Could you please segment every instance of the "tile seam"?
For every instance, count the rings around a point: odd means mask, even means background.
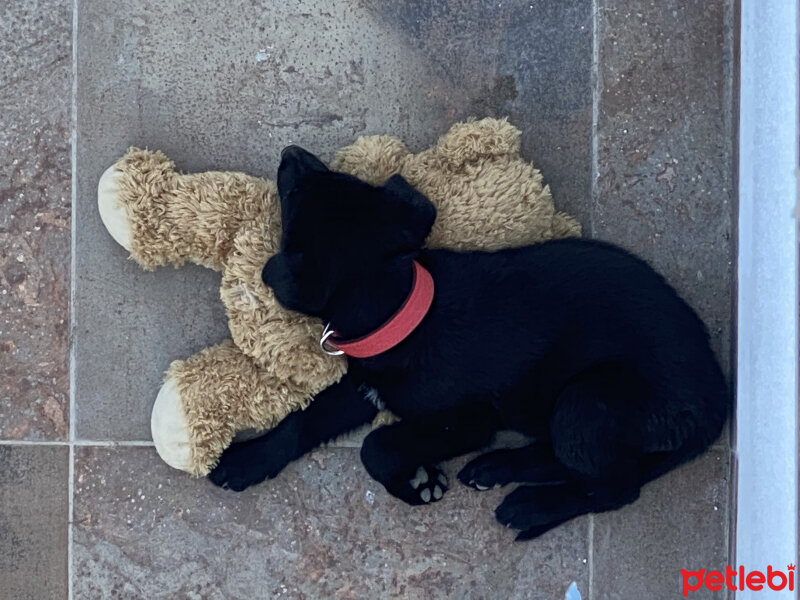
[[[594,540],[594,514],[589,514],[588,519],[588,589],[587,596],[588,600],[594,600],[593,590],[594,568],[593,558],[594,546],[593,542]]]
[[[0,440],[0,446],[45,446],[88,447],[154,447],[154,442],[146,440],[125,440],[121,441],[107,440],[80,440],[64,441],[42,440]]]
[[[595,238],[596,233],[595,218],[599,193],[598,188],[599,166],[598,160],[599,146],[598,132],[600,83],[599,49],[600,43],[599,38],[600,0],[592,0],[592,59],[591,74],[592,96],[591,147],[591,169],[589,225],[591,238]],[[587,596],[589,600],[594,600],[594,514],[588,514],[588,523],[587,557],[588,565],[588,585]]]
[[[69,337],[69,385],[68,486],[67,556],[67,600],[73,600],[74,596],[74,533],[73,529],[74,515],[74,471],[75,451],[74,447],[75,431],[75,332],[76,328],[75,313],[76,278],[76,225],[77,179],[76,165],[77,161],[77,72],[78,0],[72,0],[72,50],[71,113],[70,117],[71,125],[70,165],[71,169],[71,213],[70,268]]]
[[[596,233],[595,220],[596,207],[598,198],[598,181],[599,173],[598,158],[599,144],[598,131],[600,86],[599,49],[599,24],[600,0],[592,0],[592,64],[591,68],[592,102],[591,147],[591,173],[590,192],[591,204],[589,214],[589,223],[590,235],[593,239]]]
[[[110,440],[76,440],[71,444],[78,447],[118,447],[154,447],[154,442],[149,440],[124,440],[120,441]]]
[[[67,534],[67,596],[68,600],[73,600],[73,553],[74,535],[73,531],[74,511],[74,457],[75,459],[74,444],[68,443],[68,458],[69,462],[68,467],[68,511]]]
[[[731,315],[729,343],[728,369],[731,374],[731,385],[735,388],[737,368],[738,310],[738,195],[736,191],[739,187],[738,174],[736,165],[738,144],[738,101],[737,94],[739,79],[737,67],[740,63],[737,33],[739,29],[739,14],[736,0],[725,0],[723,12],[724,39],[723,44],[723,57],[727,56],[727,60],[723,60],[723,106],[729,109],[727,115],[723,107],[723,121],[728,143],[728,152],[732,160],[728,165],[727,179],[731,196],[729,229],[731,236],[731,292],[730,301]],[[736,565],[736,528],[738,485],[738,456],[735,448],[736,444],[735,403],[734,410],[728,422],[728,442],[723,449],[727,451],[729,460],[728,479],[727,513],[724,521],[727,564]],[[735,399],[736,393],[734,388],[733,393]]]

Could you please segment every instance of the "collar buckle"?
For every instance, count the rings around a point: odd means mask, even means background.
[[[335,333],[331,326],[330,322],[326,324],[319,342],[320,348],[324,353],[333,356],[338,356],[344,354],[344,351],[330,345],[329,338]]]

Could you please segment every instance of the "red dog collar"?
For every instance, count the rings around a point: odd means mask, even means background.
[[[407,338],[421,322],[431,306],[434,294],[434,283],[431,274],[415,260],[414,263],[414,278],[409,296],[397,312],[385,323],[374,331],[362,337],[351,340],[341,340],[328,323],[320,340],[320,348],[329,355],[345,355],[355,358],[369,358],[387,351]]]

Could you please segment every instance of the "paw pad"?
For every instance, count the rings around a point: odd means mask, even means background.
[[[408,484],[413,491],[411,495],[410,504],[428,503],[440,500],[448,489],[447,485],[448,481],[446,476],[438,468],[421,466],[416,471],[413,478],[408,480]]]

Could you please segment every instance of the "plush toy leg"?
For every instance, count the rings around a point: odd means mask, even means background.
[[[186,262],[193,262],[220,271],[232,248],[234,236],[243,223],[259,219],[273,222],[279,227],[279,207],[274,183],[240,173],[224,172],[209,172],[183,175],[176,172],[174,163],[161,153],[132,148],[103,174],[98,185],[98,204],[101,218],[114,239],[129,251],[134,259],[145,269],[171,264],[178,266]]]
[[[197,476],[204,476],[216,465],[223,450],[229,446],[238,432],[246,430],[265,430],[272,427],[294,410],[306,407],[314,394],[320,390],[281,380],[258,366],[229,340],[216,346],[210,347],[187,359],[173,362],[168,370],[152,411],[151,430],[156,449],[163,460],[171,466]]]

